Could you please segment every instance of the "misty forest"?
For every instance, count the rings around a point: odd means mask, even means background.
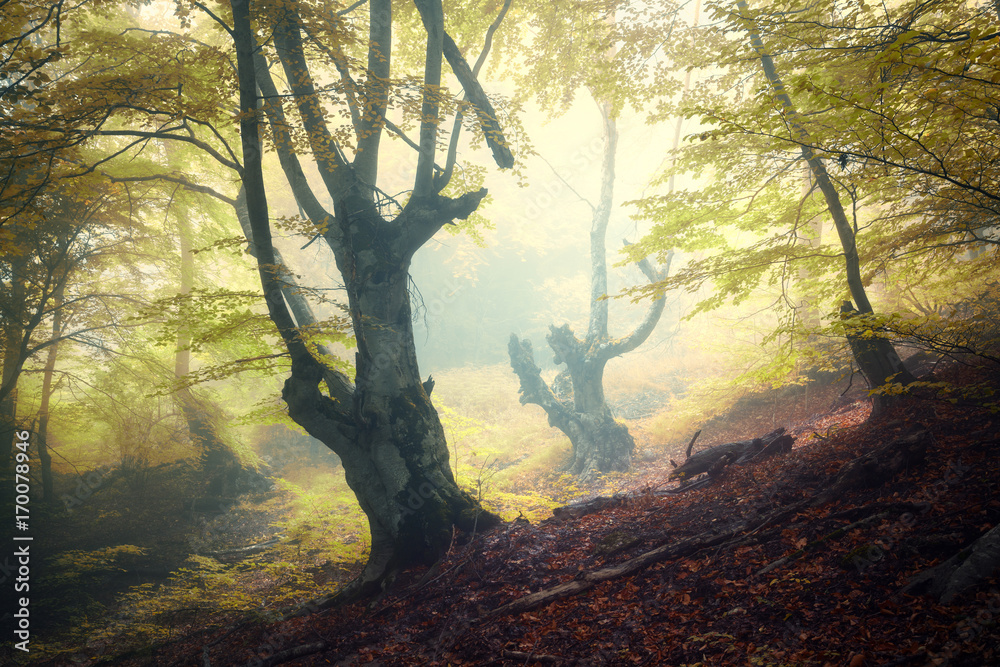
[[[3,665],[718,665],[848,667],[1000,664],[1000,0],[77,0],[0,0],[0,467]]]

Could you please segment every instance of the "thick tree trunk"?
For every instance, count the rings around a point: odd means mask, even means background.
[[[565,324],[562,328],[552,327],[548,340],[553,349],[557,349],[557,363],[567,363],[573,386],[573,399],[557,398],[540,375],[540,368],[536,365],[530,340],[521,341],[512,333],[508,347],[512,369],[520,380],[520,400],[522,404],[533,403],[543,408],[547,414],[549,424],[559,429],[569,437],[572,448],[572,456],[566,467],[567,471],[586,480],[591,479],[601,472],[624,471],[629,469],[635,444],[626,427],[615,420],[604,400],[602,378],[605,360],[586,358],[582,343]]]
[[[279,271],[271,240],[261,163],[256,94],[257,86],[248,0],[232,0],[239,79],[246,209],[267,306],[293,362],[283,393],[291,418],[340,456],[346,479],[367,516],[371,533],[371,551],[363,574],[330,602],[340,602],[371,594],[388,584],[399,569],[415,564],[431,564],[448,549],[455,526],[464,531],[489,528],[501,519],[481,509],[477,501],[458,487],[451,472],[443,429],[419,374],[413,340],[407,274],[412,254],[443,225],[473,213],[487,192],[483,190],[452,199],[431,194],[432,144],[423,145],[414,195],[395,219],[382,218],[374,203],[374,184],[365,182],[339,152],[330,149],[334,141],[313,101],[313,84],[306,64],[296,17],[290,12],[275,29],[275,44],[296,98],[317,165],[335,203],[335,218],[326,213],[307,189],[297,158],[285,145],[281,162],[299,201],[314,223],[330,222],[326,235],[344,280],[357,344],[355,384],[314,358],[304,343],[282,293],[287,284]],[[436,25],[431,48],[442,49],[440,3],[417,3],[423,17]],[[390,22],[387,2],[371,2],[373,30]],[[429,56],[427,78],[432,81],[440,64],[440,50],[436,62]],[[380,49],[387,52],[388,33],[376,39]],[[273,121],[270,127],[276,136],[284,130]],[[431,131],[424,126],[421,144]],[[263,71],[260,84],[270,86]],[[329,396],[319,389],[325,380]]]
[[[572,443],[572,456],[567,468],[573,474],[589,478],[600,472],[616,472],[627,471],[631,466],[631,457],[635,447],[634,441],[624,424],[616,421],[605,399],[603,383],[603,375],[606,364],[610,357],[592,352],[587,342],[576,338],[567,325],[557,328],[552,326],[546,340],[555,354],[554,361],[558,364],[565,364],[571,381],[573,407],[576,417],[570,423],[571,427],[564,430]]]
[[[847,323],[850,328],[846,336],[853,355],[869,387],[873,403],[872,416],[876,417],[884,413],[892,403],[895,397],[892,393],[883,394],[878,391],[890,383],[909,384],[916,380],[899,357],[892,343],[865,316],[854,309],[851,303],[845,301],[841,307],[841,316]]]
[[[458,488],[449,465],[449,454],[442,426],[419,375],[412,333],[407,271],[409,259],[366,250],[353,253],[353,270],[344,270],[348,295],[357,340],[356,383],[348,403],[335,401],[319,393],[319,365],[311,359],[293,366],[292,376],[286,383],[283,395],[292,418],[341,457],[346,479],[369,520],[372,540],[370,558],[362,574],[337,600],[372,594],[400,569],[413,564],[432,564],[450,546],[453,525],[464,531],[489,528],[498,523],[500,518],[483,510],[469,494]],[[364,229],[384,222],[374,212],[349,214],[344,210],[345,236],[355,241],[355,249],[373,239]]]

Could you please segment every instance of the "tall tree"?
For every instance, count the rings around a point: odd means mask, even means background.
[[[641,104],[617,77],[619,67],[632,56],[630,45],[619,55],[620,22],[627,24],[630,19],[627,4],[614,1],[567,7],[558,3],[530,8],[530,20],[542,35],[529,46],[532,59],[525,72],[516,76],[553,116],[560,116],[577,93],[586,89],[599,110],[603,140],[596,203],[581,197],[590,207],[590,309],[586,335],[580,338],[567,325],[551,327],[546,339],[554,354],[554,363],[567,365],[556,381],[567,386],[567,391],[555,393],[542,378],[534,360],[531,343],[512,334],[507,347],[511,365],[520,382],[521,404],[533,403],[545,409],[549,423],[563,431],[570,439],[573,453],[566,469],[587,479],[601,472],[629,470],[635,443],[626,426],[616,420],[604,397],[604,370],[609,360],[635,350],[651,335],[666,305],[661,295],[653,298],[642,321],[627,336],[611,337],[610,324],[606,233],[615,207],[614,194],[619,137],[617,119],[627,98],[638,108]],[[636,264],[652,284],[663,281],[669,268],[659,272],[645,257],[635,257]]]
[[[663,113],[678,111],[703,123],[681,152],[677,170],[699,178],[699,186],[671,195],[657,195],[640,202],[640,212],[655,223],[655,233],[638,244],[637,253],[664,252],[671,247],[716,251],[691,262],[660,287],[693,287],[713,280],[717,290],[697,310],[743,299],[755,288],[773,285],[774,303],[783,320],[769,338],[803,336],[790,322],[815,319],[783,315],[801,305],[802,288],[809,288],[807,311],[821,303],[856,302],[858,314],[846,309],[843,324],[832,318],[840,335],[849,333],[859,364],[876,388],[890,378],[903,385],[910,378],[887,345],[894,319],[905,314],[892,313],[894,292],[912,288],[930,272],[970,290],[989,276],[989,262],[959,260],[966,247],[989,244],[996,192],[988,175],[995,169],[996,141],[989,119],[996,94],[992,11],[967,3],[897,3],[890,7],[813,3],[789,12],[783,7],[751,12],[743,2],[707,2],[712,19],[696,39],[665,45],[676,66],[642,70],[653,89],[671,92],[677,85],[665,75],[693,69],[699,78],[690,95],[661,102]],[[805,242],[820,219],[833,220],[840,247]],[[881,307],[867,289],[877,280],[886,284]],[[799,282],[797,305],[789,297],[790,278],[810,275]],[[804,162],[812,178],[803,193],[797,173]],[[785,359],[772,365],[778,373],[790,366]]]
[[[61,307],[65,284],[53,296],[54,313],[52,319],[51,339],[57,341],[49,346],[43,371],[43,379],[37,420],[38,452],[41,465],[43,500],[47,505],[53,505],[55,501],[55,495],[52,474],[51,457],[48,440],[50,415],[50,406],[51,398],[54,392],[53,380],[59,348],[59,340],[64,328],[65,311]]]
[[[109,326],[108,321],[84,323],[57,336],[44,336],[41,325],[60,310],[74,308],[106,296],[86,290],[80,293],[66,289],[72,277],[84,267],[89,272],[98,271],[121,240],[119,235],[133,232],[130,222],[113,211],[112,196],[97,183],[84,181],[74,183],[62,181],[40,196],[33,206],[44,207],[45,218],[8,221],[7,228],[15,233],[0,264],[0,334],[3,344],[3,380],[0,386],[0,458],[5,470],[9,461],[17,417],[17,387],[26,363],[36,354],[61,341]]]
[[[442,109],[442,68],[446,59],[468,96],[486,140],[502,168],[514,166],[493,109],[451,37],[446,33],[441,0],[419,0],[415,3],[426,35],[420,103],[419,141],[414,143],[418,153],[410,198],[400,206],[377,187],[380,142],[393,83],[391,76],[393,12],[389,0],[368,2],[367,61],[360,84],[342,53],[343,19],[328,12],[317,16],[304,4],[261,5],[256,16],[260,25],[271,26],[274,53],[282,66],[304,130],[309,155],[315,162],[335,210],[325,211],[305,180],[283,113],[266,65],[255,54],[258,42],[251,26],[251,8],[248,0],[235,0],[232,4],[240,93],[240,132],[244,156],[241,173],[254,248],[268,310],[292,359],[292,370],[282,395],[293,419],[340,456],[347,479],[368,518],[372,539],[368,562],[361,576],[336,599],[373,593],[404,566],[435,561],[450,544],[453,525],[467,531],[489,527],[499,521],[456,485],[441,424],[429,398],[433,383],[421,381],[414,348],[407,272],[412,255],[443,226],[474,212],[486,194],[485,188],[452,198],[440,193],[449,184],[446,169],[436,175],[435,155]],[[316,357],[305,344],[282,294],[284,283],[274,256],[261,158],[258,87],[263,94],[267,118],[281,164],[301,208],[322,232],[344,281],[357,347],[354,382]],[[307,42],[326,50],[337,67],[352,121],[354,158],[346,158],[351,146],[330,128],[306,49]]]
[[[840,310],[850,326],[847,337],[856,361],[871,390],[875,391],[891,381],[904,385],[911,383],[914,379],[899,357],[891,341],[874,327],[870,318],[857,323],[855,315],[870,316],[875,314],[863,282],[855,231],[847,217],[839,193],[828,172],[822,158],[813,151],[811,137],[789,95],[770,55],[765,49],[757,27],[751,16],[746,0],[738,0],[737,6],[748,31],[753,51],[760,60],[765,76],[775,98],[779,103],[785,120],[823,196],[843,249],[845,277],[850,293],[858,308],[846,301]],[[873,416],[882,413],[892,396],[875,393],[873,397]]]
[[[257,473],[244,467],[221,435],[217,415],[219,410],[205,398],[197,395],[189,383],[188,375],[191,369],[191,355],[192,337],[190,329],[190,316],[186,313],[195,283],[195,254],[192,246],[193,228],[191,217],[186,210],[176,215],[180,265],[178,295],[180,313],[174,358],[174,376],[178,383],[175,396],[188,427],[188,434],[199,455],[203,470],[209,480],[207,492],[209,496],[231,496],[236,492],[237,483],[241,477],[253,477]]]
[[[291,417],[340,456],[348,480],[369,520],[373,543],[366,570],[342,597],[374,592],[401,567],[434,561],[448,548],[455,524],[464,530],[483,529],[500,521],[454,482],[441,425],[429,397],[433,382],[421,382],[413,342],[407,271],[413,254],[443,226],[472,215],[487,193],[474,187],[454,197],[445,193],[468,186],[452,182],[459,144],[447,151],[444,168],[437,164],[438,126],[446,111],[462,106],[479,142],[487,143],[501,169],[514,164],[493,106],[446,28],[441,0],[420,0],[410,13],[386,0],[340,9],[308,3],[239,2],[220,8],[197,5],[212,21],[198,22],[187,4],[178,8],[182,29],[173,31],[127,25],[107,11],[87,25],[88,39],[75,44],[73,74],[45,88],[52,107],[33,118],[59,136],[59,121],[71,121],[67,135],[79,141],[101,139],[103,165],[164,140],[198,148],[238,175],[252,240],[268,311],[291,358],[291,373],[283,393]],[[295,303],[274,252],[262,168],[261,118],[297,202],[330,249],[343,281],[357,347],[354,381],[310,342],[309,317]],[[386,128],[417,153],[411,191],[404,202],[386,194],[379,185],[380,157],[388,152],[382,136]],[[396,25],[422,37],[418,56],[423,78],[393,74],[393,30]],[[219,90],[238,91],[242,162],[231,145],[232,107],[219,103]],[[314,162],[332,210],[325,209],[304,175],[303,160]],[[215,188],[171,172],[154,176],[204,193],[221,195]],[[445,61],[462,86],[467,102],[452,98],[443,87]],[[277,94],[269,63],[279,63],[289,88]],[[329,105],[338,103],[349,124],[337,125]],[[386,118],[391,103],[403,113],[400,127]],[[288,123],[284,105],[292,103],[300,123]],[[420,128],[416,142],[403,132],[410,123]],[[228,68],[235,43],[237,81]],[[95,171],[97,164],[82,162],[79,171]],[[206,22],[225,31],[211,34]],[[261,32],[251,29],[251,12]],[[333,74],[332,85],[317,84]]]

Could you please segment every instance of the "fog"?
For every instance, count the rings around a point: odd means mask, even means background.
[[[682,493],[682,469],[695,450],[749,446],[783,428],[798,448],[821,447],[839,430],[914,421],[956,406],[994,415],[1000,322],[998,242],[997,62],[993,13],[973,3],[924,3],[905,16],[864,6],[785,23],[787,14],[714,12],[708,25],[696,24],[693,5],[629,3],[598,15],[590,4],[515,6],[491,1],[432,25],[424,3],[290,4],[233,3],[207,6],[34,5],[5,2],[0,63],[0,333],[3,350],[0,413],[7,507],[32,534],[32,620],[46,658],[108,653],[127,636],[149,646],[197,628],[271,616],[306,599],[389,590],[401,570],[426,567],[497,527],[550,522],[555,508],[596,498]],[[486,68],[471,72],[491,21],[512,7],[513,33],[499,32]],[[454,113],[469,98],[454,169],[446,167]],[[595,246],[606,261],[607,287],[595,297]],[[735,458],[727,454],[695,482],[708,486]],[[393,46],[391,71],[384,70],[378,39]]]

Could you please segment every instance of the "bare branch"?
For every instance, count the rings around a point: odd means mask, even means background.
[[[420,135],[419,142],[420,148],[414,181],[413,197],[424,197],[432,194],[434,185],[433,172],[439,116],[439,99],[441,83],[442,57],[445,39],[443,10],[441,0],[414,0],[422,19],[427,35],[423,85]]]
[[[442,191],[450,181],[457,158],[458,141],[461,133],[463,116],[463,108],[460,104],[454,120],[444,172],[435,179],[435,191]],[[486,60],[492,45],[493,36],[505,17],[512,3],[512,0],[506,0],[499,13],[487,31],[484,42],[484,46],[472,70],[473,77],[477,77]],[[466,92],[463,102],[469,101],[469,96]]]
[[[195,184],[182,177],[165,174],[158,174],[146,176],[133,176],[129,177],[104,174],[110,181],[115,183],[126,182],[142,182],[160,180],[178,184],[191,191],[206,194],[235,207],[236,200],[220,193],[208,186]]]

